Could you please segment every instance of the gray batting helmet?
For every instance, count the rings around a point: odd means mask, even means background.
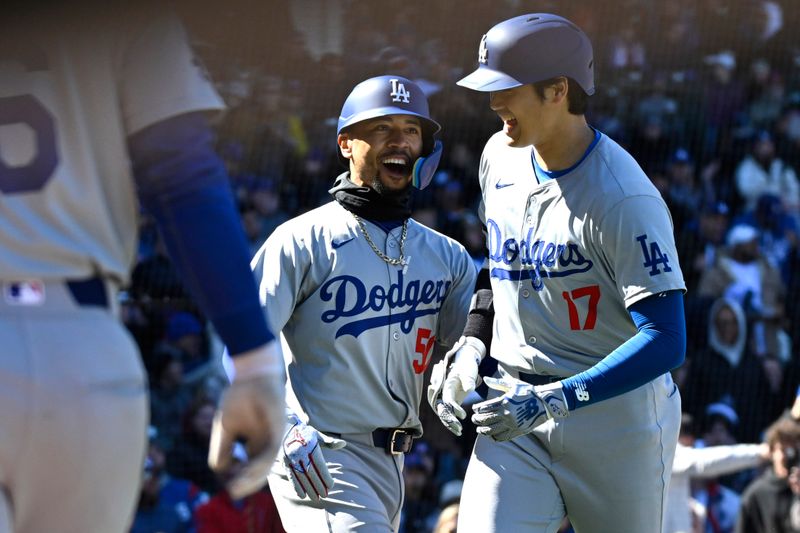
[[[470,74],[457,82],[458,85],[482,92],[497,91],[541,81],[560,76],[565,76],[574,79],[588,95],[592,95],[594,91],[594,69],[592,45],[585,33],[575,24],[560,16],[543,13],[535,13],[511,18],[494,26],[483,36],[479,47],[478,68]]]
[[[429,108],[426,96],[420,87],[412,81],[401,76],[383,75],[366,80],[355,86],[345,101],[338,120],[337,135],[350,126],[363,121],[392,114],[410,115],[418,117],[422,123],[423,155],[414,164],[413,183],[416,187],[422,189],[430,183],[441,156],[441,142],[435,141],[434,136],[442,127],[430,117]]]

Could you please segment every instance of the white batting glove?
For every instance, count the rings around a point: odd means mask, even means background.
[[[512,378],[497,379],[488,377],[483,379],[490,388],[504,392],[502,396],[474,405],[472,420],[477,426],[476,430],[479,434],[489,436],[498,441],[507,441],[528,433],[548,419],[559,419],[568,416],[569,412],[562,386],[560,382],[539,386],[534,386]]]
[[[302,422],[296,415],[291,415],[290,420],[291,426],[284,438],[282,448],[284,466],[299,498],[309,497],[313,501],[317,501],[327,496],[334,483],[320,448],[339,449],[347,445],[344,440],[331,437]]]
[[[461,405],[467,395],[474,391],[479,379],[478,372],[478,367],[486,352],[485,343],[474,337],[462,337],[436,366],[442,365],[438,370],[438,375],[434,378],[433,373],[428,390],[428,400],[444,425],[453,433],[459,437],[462,433],[462,425],[459,419],[463,420],[466,416],[466,412]],[[443,375],[452,357],[453,363],[444,379]],[[434,374],[438,369],[434,368]],[[442,378],[443,382],[439,383]]]
[[[240,440],[244,442],[249,459],[238,474],[228,482],[227,488],[233,499],[239,499],[260,490],[267,483],[267,477],[278,450],[285,427],[285,382],[283,361],[275,340],[263,346],[232,358],[236,373],[230,386],[224,391],[212,424],[208,462],[211,469],[217,472],[224,472],[232,465],[234,445]]]

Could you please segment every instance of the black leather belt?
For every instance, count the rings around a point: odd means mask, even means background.
[[[67,281],[66,284],[76,302],[81,306],[96,306],[106,308],[109,306],[109,299],[105,282],[101,277],[95,277],[86,280],[72,281]]]
[[[527,383],[535,386],[544,385],[556,382],[566,378],[558,376],[546,375],[530,374],[519,372],[519,379]]]
[[[372,432],[372,436],[373,444],[377,447],[383,448],[389,454],[396,455],[410,452],[413,444],[413,434],[409,431],[403,429],[379,428]]]

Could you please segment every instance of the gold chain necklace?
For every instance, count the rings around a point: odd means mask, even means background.
[[[407,234],[408,219],[405,219],[403,223],[401,236],[399,244],[400,252],[400,258],[390,258],[385,254],[375,245],[370,236],[364,223],[360,217],[354,213],[351,213],[357,222],[367,242],[378,257],[390,265],[406,267],[408,263],[404,255],[404,246]]]

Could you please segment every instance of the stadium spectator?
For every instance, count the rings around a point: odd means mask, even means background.
[[[199,490],[195,485],[188,481],[170,476],[165,470],[165,453],[157,441],[158,431],[152,426],[148,430],[149,443],[147,455],[145,459],[140,498],[131,533],[195,533],[194,512],[196,507],[208,500],[208,495]]]
[[[730,210],[727,204],[723,202],[708,202],[685,225],[678,235],[677,242],[679,246],[679,257],[687,285],[687,292],[693,294],[703,274],[715,264],[720,249],[724,244],[730,218]]]
[[[267,488],[239,500],[234,500],[228,491],[223,488],[206,502],[198,507],[196,511],[197,533],[285,533],[273,497]],[[224,487],[231,473],[219,475],[219,486]],[[244,457],[244,449],[237,445],[234,456]],[[238,470],[239,460],[234,458],[233,474]]]
[[[181,355],[183,366],[183,372],[187,374],[193,373],[209,362],[209,355],[207,350],[206,333],[203,325],[198,317],[189,312],[180,311],[171,314],[167,319],[165,342],[170,346],[175,348]]]
[[[459,504],[456,502],[450,504],[441,511],[434,527],[433,533],[457,533],[457,527]]]
[[[698,189],[695,174],[695,164],[688,150],[683,147],[678,147],[670,158],[667,167],[667,178],[669,186],[665,200],[669,206],[675,228],[683,228],[696,214],[700,209],[701,193]]]
[[[758,199],[755,209],[744,212],[735,223],[750,225],[756,228],[759,233],[759,245],[761,251],[770,264],[780,271],[783,281],[788,284],[791,280],[792,270],[792,259],[798,254],[798,228],[797,219],[787,214],[781,198],[773,193],[764,193]]]
[[[703,511],[703,518],[700,522],[705,529],[718,529],[722,532],[731,533],[734,527],[740,501],[740,494],[757,473],[752,469],[740,469],[734,472],[693,482],[693,497]],[[695,444],[699,448],[703,448],[738,445],[740,429],[739,415],[733,407],[733,399],[724,397],[723,400],[707,405],[702,422],[702,434]]]
[[[800,531],[800,482],[798,476],[798,461],[800,457],[800,424],[792,418],[783,417],[772,424],[767,431],[767,442],[770,452],[771,467],[747,487],[742,497],[742,501],[736,527],[736,533],[795,533]]]
[[[706,271],[700,280],[698,291],[700,297],[711,298],[727,297],[739,303],[743,308],[752,331],[755,353],[760,357],[784,358],[784,348],[780,335],[784,313],[785,287],[778,271],[760,253],[758,242],[759,234],[757,229],[748,225],[736,225],[730,231],[726,239],[726,250],[720,254],[712,268]],[[773,382],[773,388],[777,388],[777,384]]]
[[[777,156],[772,134],[765,130],[761,130],[755,136],[752,142],[751,152],[746,155],[737,166],[735,177],[738,191],[745,203],[745,209],[752,211],[756,209],[758,200],[763,194],[770,193],[776,195],[781,198],[787,211],[796,217],[800,208],[800,186],[795,170],[787,165]]]
[[[768,74],[767,80],[764,86],[758,88],[747,108],[747,114],[749,125],[754,128],[761,129],[768,128],[775,124],[781,113],[785,104],[786,96],[786,88],[785,83],[781,76],[776,73]]]
[[[152,467],[146,463],[144,468],[143,479],[139,500],[130,533],[150,533],[156,531],[160,533],[185,533],[180,517],[175,509],[160,502],[158,498],[159,492],[159,484],[158,479],[153,477],[150,471]]]
[[[629,146],[631,154],[640,164],[652,179],[654,174],[665,173],[667,168],[670,156],[670,147],[672,140],[667,136],[663,120],[656,116],[643,117],[640,126],[628,125],[628,129],[633,130]],[[668,187],[660,187],[656,184],[665,200],[669,202]]]
[[[220,489],[217,478],[208,465],[209,442],[212,422],[216,404],[213,400],[202,395],[195,398],[183,416],[182,432],[167,456],[166,468],[171,475],[189,480],[196,484],[200,489],[210,494],[214,494]]]
[[[784,395],[777,389],[771,388],[777,362],[774,358],[757,357],[747,334],[749,330],[744,310],[739,303],[732,299],[722,297],[711,302],[708,321],[703,321],[699,329],[707,329],[707,345],[690,353],[686,379],[681,386],[683,410],[700,418],[707,406],[725,397],[736,398],[736,406],[742,419],[738,434],[740,439],[749,442],[758,440],[763,429],[770,421],[775,419],[785,405]]]
[[[403,472],[403,477],[405,488],[405,497],[402,510],[399,531],[401,533],[425,533],[431,529],[430,519],[436,509],[435,487],[430,483],[434,469],[434,462],[428,445],[423,441],[417,441],[410,453],[406,454]]]
[[[188,386],[184,383],[182,355],[179,350],[163,342],[154,351],[150,357],[145,359],[150,385],[150,424],[158,433],[158,441],[164,449],[170,450],[180,433],[180,425],[175,422],[181,420],[191,402],[192,393]]]
[[[721,150],[729,150],[733,127],[737,124],[744,110],[746,102],[746,97],[744,84],[736,75],[737,60],[735,54],[729,50],[724,50],[718,53],[706,57],[706,62],[711,70],[710,76],[702,86],[702,109],[705,119],[706,128],[702,147],[705,152],[714,154]]]

